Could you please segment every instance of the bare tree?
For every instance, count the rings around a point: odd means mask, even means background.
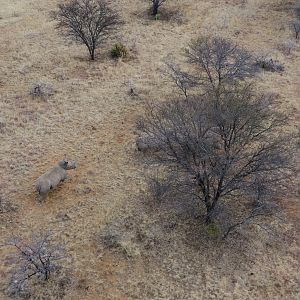
[[[91,60],[95,60],[95,50],[101,46],[110,36],[112,36],[122,23],[119,14],[110,8],[108,0],[71,0],[66,3],[62,3],[58,5],[58,11],[53,13],[53,18],[58,21],[57,28],[66,36],[70,37],[76,41],[85,45],[88,49]]]
[[[198,84],[202,85],[215,91],[217,91],[221,85],[231,83],[237,80],[242,80],[252,75],[256,70],[251,54],[247,51],[238,47],[238,46],[229,40],[218,37],[202,37],[191,42],[189,46],[186,50],[186,54],[189,63],[195,66],[195,76],[197,79]]]
[[[17,251],[15,255],[17,259],[17,264],[9,286],[9,292],[11,295],[16,294],[20,294],[28,292],[28,283],[31,279],[36,278],[43,281],[47,281],[50,277],[51,273],[58,269],[57,261],[64,258],[64,253],[62,248],[56,245],[52,245],[50,241],[50,234],[47,234],[40,237],[34,237],[29,244],[22,242],[20,238],[14,238],[5,245],[14,247]]]
[[[297,40],[299,39],[300,29],[300,21],[294,21],[291,23],[291,27],[295,34],[295,39]]]
[[[300,18],[300,5],[298,5],[297,7],[296,5],[295,12],[296,16],[299,20]]]
[[[199,87],[198,79],[197,76],[194,76],[188,72],[184,71],[174,62],[173,58],[169,57],[165,62],[166,67],[163,71],[163,75],[164,75],[172,81],[179,90],[181,94],[183,94],[186,99],[189,95],[189,91],[195,87]]]
[[[160,7],[168,0],[150,0],[151,3],[152,15],[155,16],[158,14],[159,7]]]
[[[150,155],[149,159],[168,169],[171,173],[176,171],[177,177],[181,177],[191,182],[200,201],[206,208],[206,223],[211,223],[218,203],[223,202],[233,208],[238,204],[245,208],[255,197],[261,201],[269,195],[271,190],[284,191],[284,185],[293,174],[293,170],[290,166],[291,151],[293,150],[291,137],[285,130],[288,118],[283,114],[275,111],[276,101],[272,97],[256,96],[251,85],[235,85],[222,88],[218,94],[210,92],[203,96],[165,102],[156,106],[149,106],[144,117],[140,122],[139,127],[143,134],[156,139],[156,144],[159,149]],[[264,190],[255,188],[259,184]]]

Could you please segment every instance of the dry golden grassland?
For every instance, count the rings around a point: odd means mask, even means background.
[[[255,54],[268,53],[285,65],[283,74],[262,72],[258,76],[259,88],[279,95],[286,105],[295,111],[295,124],[299,124],[300,94],[300,45],[288,56],[279,49],[281,44],[294,38],[287,24],[293,19],[294,1],[282,0],[169,0],[164,9],[171,11],[180,10],[172,21],[152,20],[146,15],[147,1],[137,0],[114,0],[113,5],[120,10],[125,23],[117,39],[128,47],[132,57],[125,61],[115,61],[108,56],[113,40],[97,52],[96,62],[89,61],[86,49],[63,39],[55,29],[55,23],[49,18],[49,12],[57,7],[58,0],[0,0],[0,197],[18,208],[14,211],[0,213],[0,243],[13,235],[28,237],[37,232],[52,231],[54,241],[65,245],[72,271],[64,292],[66,299],[293,299],[299,299],[299,242],[296,238],[299,231],[299,206],[295,199],[281,199],[291,221],[284,226],[283,243],[259,231],[248,241],[218,243],[214,238],[205,237],[196,221],[182,216],[179,222],[172,213],[166,217],[156,207],[148,206],[140,154],[135,149],[135,120],[142,114],[147,100],[159,101],[173,94],[172,85],[163,79],[160,72],[165,57],[171,53],[180,62],[182,50],[191,39],[202,34],[217,34],[231,39]],[[33,183],[41,174],[65,155],[78,162],[78,169],[69,172],[69,179],[51,194],[43,204],[37,202]],[[121,243],[122,251],[113,251],[101,245],[98,235],[110,225],[119,221],[125,224]],[[11,248],[0,248],[0,299],[7,299],[5,292],[12,263],[8,256]],[[33,289],[33,299],[59,299],[63,297],[54,281]],[[30,89],[38,82],[45,82],[53,88],[54,94],[44,99],[30,97]],[[131,83],[139,97],[133,97],[128,94]],[[176,22],[179,14],[182,22]]]

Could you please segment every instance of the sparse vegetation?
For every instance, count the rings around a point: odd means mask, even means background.
[[[300,29],[300,21],[295,21],[291,23],[291,27],[295,35],[295,39],[297,40],[299,39]]]
[[[212,237],[218,237],[219,235],[219,229],[217,225],[218,224],[213,223],[209,223],[211,224],[208,224],[206,229],[207,229],[208,234]]]
[[[153,196],[154,200],[158,203],[162,202],[167,195],[172,191],[172,180],[169,178],[160,178],[157,173],[155,176],[152,176],[148,178],[148,185],[150,194]]]
[[[277,61],[272,59],[265,56],[261,56],[256,59],[256,65],[261,68],[265,70],[265,71],[276,72],[283,72],[284,70],[284,66]]]
[[[295,42],[290,40],[287,41],[280,45],[280,47],[282,51],[285,55],[291,55],[294,50],[295,50],[296,46]]]
[[[36,279],[40,281],[48,281],[51,275],[55,273],[59,268],[58,261],[64,259],[64,253],[62,248],[56,245],[52,245],[50,239],[50,234],[39,237],[34,237],[31,242],[27,243],[23,242],[20,238],[14,238],[5,245],[10,246],[16,249],[15,257],[18,259],[9,285],[8,294],[15,297],[21,296],[22,297],[30,297],[30,281]]]
[[[31,87],[30,94],[34,99],[35,97],[44,99],[44,100],[49,97],[53,95],[54,95],[54,91],[53,87],[49,84],[44,82],[39,82],[35,84]]]
[[[111,54],[112,58],[124,58],[128,57],[129,54],[127,48],[121,43],[118,43],[114,44],[111,50]]]
[[[119,14],[111,8],[106,0],[70,0],[70,1],[58,5],[58,11],[53,13],[53,18],[58,21],[57,28],[66,36],[71,38],[80,43],[84,44],[88,49],[91,60],[95,60],[95,53],[96,49],[102,46],[104,42],[118,30],[122,24]]]
[[[299,160],[294,144],[293,130],[299,130],[299,38],[291,24],[300,20],[296,10],[300,1],[273,0],[219,1],[162,1],[155,13],[153,1],[111,0],[33,0],[29,1],[1,1],[0,18],[1,33],[0,38],[1,67],[0,78],[0,254],[0,299],[130,299],[299,299],[299,244],[299,184],[294,169]],[[55,164],[64,157],[76,157],[79,167],[76,171],[70,171],[65,182],[65,172],[52,172]],[[45,197],[49,190],[49,196],[46,202],[36,202],[38,193]],[[41,248],[46,232],[54,233]],[[45,172],[41,183],[36,187],[36,179]],[[113,22],[105,28],[100,26],[105,20]],[[42,236],[29,237],[40,231]],[[299,133],[296,148],[300,150]],[[98,9],[98,4],[105,5],[105,9]],[[142,116],[137,129],[135,123]],[[38,256],[39,251],[45,267]],[[9,239],[13,235],[21,238]]]

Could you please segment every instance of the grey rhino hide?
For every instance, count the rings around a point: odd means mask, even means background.
[[[41,200],[47,197],[48,192],[56,187],[67,178],[67,174],[66,170],[74,169],[78,166],[77,165],[75,161],[71,161],[69,162],[65,160],[61,160],[53,167],[45,173],[38,178],[36,184],[36,189],[40,196],[40,200]]]

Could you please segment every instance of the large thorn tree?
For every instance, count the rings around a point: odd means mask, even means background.
[[[111,8],[108,1],[102,0],[72,0],[58,5],[58,10],[53,13],[53,18],[58,21],[57,27],[64,36],[70,37],[76,41],[85,45],[88,49],[91,60],[95,60],[95,53],[96,49],[102,46],[104,42],[118,30],[122,23],[119,14]]]

